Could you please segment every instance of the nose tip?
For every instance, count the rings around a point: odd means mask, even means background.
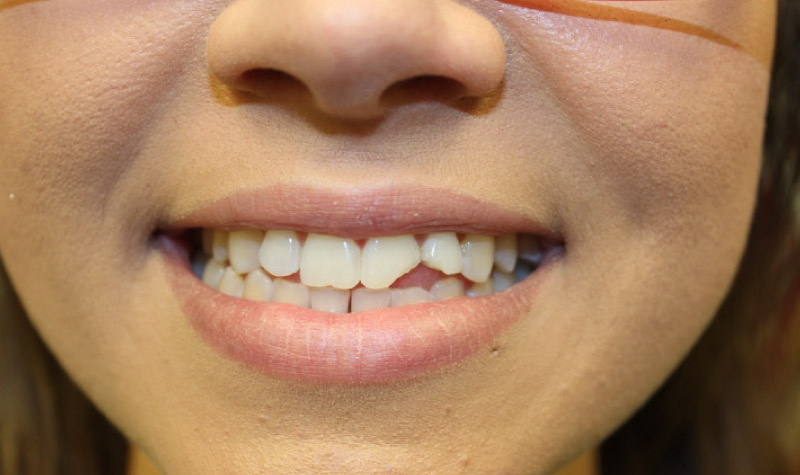
[[[505,72],[505,50],[501,36],[489,20],[474,11],[451,0],[237,0],[216,19],[209,35],[207,52],[211,74],[228,87],[266,97],[275,97],[275,87],[286,87],[286,82],[269,80],[278,76],[288,76],[301,83],[313,99],[316,108],[328,115],[352,119],[367,119],[382,116],[389,104],[399,103],[386,96],[402,94],[406,100],[414,100],[447,99],[484,96],[499,86]],[[404,87],[412,80],[414,88]]]

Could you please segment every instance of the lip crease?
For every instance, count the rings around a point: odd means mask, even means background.
[[[556,241],[553,232],[532,220],[471,198],[441,190],[399,188],[341,193],[330,191],[280,187],[236,193],[170,221],[155,243],[163,255],[168,281],[191,325],[207,343],[223,355],[277,379],[327,384],[363,384],[401,381],[455,364],[483,350],[488,353],[499,336],[531,308],[558,255],[554,252],[526,279],[505,291],[478,298],[462,298],[346,314],[334,314],[286,304],[257,302],[225,295],[205,285],[191,271],[188,250],[167,235],[172,230],[201,227],[228,229],[293,229],[354,237],[452,230],[498,234],[509,232],[526,232]]]

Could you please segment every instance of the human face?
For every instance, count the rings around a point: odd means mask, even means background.
[[[0,254],[31,319],[59,361],[100,408],[167,473],[395,472],[400,473],[549,473],[612,432],[659,386],[696,341],[727,292],[744,247],[757,184],[775,5],[769,0],[681,2],[596,2],[533,0],[202,0],[6,0],[0,11]],[[354,239],[356,256],[369,238],[440,231],[487,236],[524,233],[550,245],[544,264],[506,292],[341,315],[276,303],[255,303],[210,289],[189,272],[187,250],[178,245],[187,228],[227,230],[288,230]],[[421,266],[414,282],[426,288],[443,275]],[[321,248],[316,262],[333,261],[333,251]],[[240,282],[229,272],[228,293]],[[337,267],[331,280],[348,274]]]

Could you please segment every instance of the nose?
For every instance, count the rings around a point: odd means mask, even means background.
[[[501,84],[505,70],[505,50],[502,38],[491,22],[480,14],[452,0],[236,0],[221,13],[212,26],[208,39],[207,52],[211,74],[228,87],[266,97],[274,97],[276,87],[287,84],[273,78],[289,76],[300,83],[311,96],[316,108],[329,115],[349,119],[370,119],[384,115],[393,94],[402,94],[405,101],[437,99],[446,100],[487,95]],[[402,87],[412,82],[414,87]]]

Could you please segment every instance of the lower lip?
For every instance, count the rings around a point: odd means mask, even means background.
[[[205,285],[191,272],[186,251],[168,239],[163,237],[158,244],[165,257],[167,275],[184,313],[204,340],[224,355],[277,379],[328,384],[357,384],[401,381],[435,371],[464,360],[482,351],[489,352],[498,336],[530,309],[555,260],[548,259],[530,276],[507,291],[476,298],[463,298],[348,314],[333,314],[287,304],[255,302],[225,295]]]

